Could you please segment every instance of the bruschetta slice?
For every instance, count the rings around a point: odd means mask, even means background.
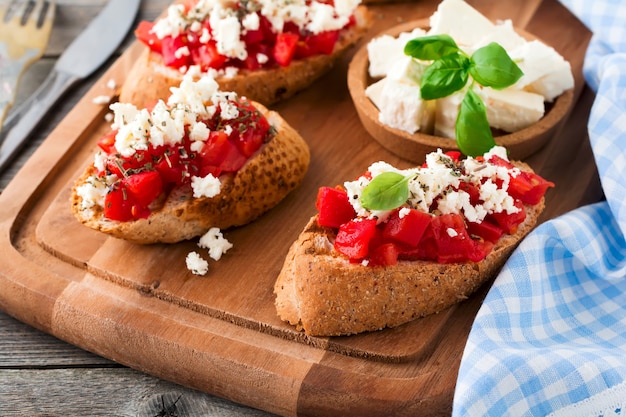
[[[140,107],[151,104],[159,98],[168,97],[170,88],[179,84],[182,76],[190,67],[197,66],[202,73],[211,73],[224,91],[232,91],[267,106],[286,98],[307,87],[332,68],[336,61],[359,40],[370,25],[370,19],[365,6],[359,6],[359,0],[338,0],[331,2],[312,0],[258,0],[238,1],[192,0],[177,2],[168,8],[164,16],[154,22],[142,21],[135,31],[137,38],[147,46],[133,66],[121,91],[121,101],[135,104]]]
[[[245,99],[232,92],[222,92],[214,79],[207,75],[199,78],[189,72],[166,102],[159,100],[152,109],[139,109],[131,104],[119,102],[110,105],[115,114],[111,132],[101,139],[93,161],[77,180],[72,190],[72,212],[86,226],[137,243],[176,242],[200,236],[213,227],[223,229],[248,223],[279,203],[287,194],[299,185],[308,169],[310,155],[308,146],[301,136],[278,114],[257,103]]]
[[[458,159],[459,153],[434,152],[428,155],[425,166],[401,170],[383,162],[374,163],[364,175],[340,187],[320,187],[316,205],[319,213],[311,219],[289,251],[275,285],[276,309],[281,319],[314,336],[338,336],[395,327],[420,317],[438,312],[467,298],[496,273],[523,237],[535,226],[544,207],[544,193],[554,184],[537,175],[525,163],[508,161],[504,148],[495,147],[488,154],[475,158]]]

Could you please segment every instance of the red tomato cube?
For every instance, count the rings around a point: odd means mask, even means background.
[[[273,55],[274,59],[279,65],[284,66],[288,66],[291,62],[294,56],[297,44],[299,39],[299,35],[292,33],[281,33],[277,35],[276,42],[274,46]]]
[[[325,227],[338,228],[343,224],[348,222],[354,218],[356,214],[350,202],[346,191],[335,188],[325,187],[319,187],[316,203],[316,208],[318,211],[318,224]]]
[[[364,219],[356,221],[352,220],[344,224],[340,227],[336,237],[334,245],[335,249],[353,261],[361,260],[367,257],[370,241],[374,236],[376,232],[376,219]]]
[[[431,216],[427,213],[414,209],[409,209],[409,212],[401,217],[399,216],[400,211],[396,211],[389,219],[385,225],[383,234],[387,239],[391,239],[414,247],[417,246],[431,220]]]

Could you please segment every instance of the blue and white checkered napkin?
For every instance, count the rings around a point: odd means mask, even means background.
[[[584,73],[587,82],[597,93],[588,124],[591,143],[606,197],[606,201],[575,210],[540,226],[523,241],[508,261],[489,292],[471,330],[461,363],[453,405],[453,416],[626,416],[626,240],[626,63],[626,0],[561,0],[594,34],[586,54]]]

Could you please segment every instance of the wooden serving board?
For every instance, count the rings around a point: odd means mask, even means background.
[[[349,55],[333,71],[293,99],[274,107],[309,142],[313,162],[303,184],[274,209],[250,225],[224,232],[234,246],[219,262],[211,262],[208,276],[193,276],[185,267],[185,254],[197,248],[195,240],[175,245],[140,246],[103,235],[80,225],[69,212],[70,185],[92,157],[97,139],[110,129],[104,118],[107,109],[92,102],[95,96],[111,94],[106,82],[113,78],[119,86],[142,46],[134,44],[106,73],[52,133],[0,196],[0,308],[22,321],[77,346],[136,369],[172,381],[280,415],[449,415],[457,372],[467,335],[486,289],[455,307],[397,328],[348,337],[320,338],[306,337],[278,319],[274,307],[273,285],[288,249],[315,210],[314,203],[318,186],[338,184],[363,172],[373,161],[384,160],[403,168],[410,165],[389,153],[368,135],[360,123],[345,85]],[[527,160],[538,172],[558,185],[549,191],[543,221],[602,197],[586,132],[586,123],[593,96],[584,86],[581,69],[589,32],[555,0],[476,2],[470,2],[492,19],[511,18],[515,24],[551,44],[571,62],[576,78],[576,103],[568,123],[542,150]],[[362,44],[377,33],[399,23],[430,16],[439,2],[433,0],[371,6],[376,22]]]

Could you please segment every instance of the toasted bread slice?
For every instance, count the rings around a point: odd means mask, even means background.
[[[243,167],[235,173],[220,176],[221,192],[213,198],[194,198],[191,186],[186,185],[175,188],[167,195],[163,195],[157,202],[148,218],[124,222],[114,221],[105,218],[101,207],[88,210],[81,209],[81,198],[75,190],[97,171],[93,164],[89,166],[76,182],[72,191],[72,212],[86,226],[114,236],[138,243],[172,243],[200,236],[212,227],[225,228],[243,225],[252,221],[277,204],[291,191],[299,185],[308,169],[310,155],[308,146],[299,134],[277,113],[255,103],[256,107],[262,112],[276,131],[275,136],[247,161]]]
[[[342,31],[333,52],[328,55],[317,55],[307,58],[293,61],[287,66],[252,71],[241,69],[233,77],[221,76],[215,77],[222,91],[235,91],[241,96],[268,106],[291,96],[307,87],[330,70],[349,48],[358,42],[371,24],[371,19],[367,9],[362,5],[355,10],[356,24]],[[178,85],[183,75],[178,70],[165,66],[161,56],[146,47],[128,74],[120,92],[120,101],[133,104],[141,108],[153,104],[157,99],[170,96],[170,88]]]
[[[504,234],[484,260],[477,262],[443,264],[430,261],[411,261],[401,260],[393,266],[368,266],[351,262],[334,249],[335,230],[320,226],[317,222],[317,216],[312,217],[298,238],[290,248],[274,287],[276,310],[281,319],[312,336],[330,336],[347,335],[399,326],[420,317],[439,312],[467,298],[487,281],[494,277],[523,237],[533,229],[544,207],[544,198],[536,205],[525,205],[527,217],[513,235]]]

